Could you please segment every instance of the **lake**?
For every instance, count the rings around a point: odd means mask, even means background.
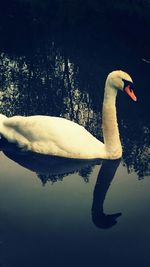
[[[106,77],[111,70],[122,69],[126,71],[132,76],[138,101],[134,103],[124,94],[120,92],[117,101],[118,121],[123,149],[123,156],[121,161],[76,161],[27,153],[20,155],[10,152],[0,151],[0,267],[67,266],[137,266],[150,267],[149,253],[150,233],[149,229],[150,221],[149,205],[150,201],[149,152],[149,74],[150,66],[143,50],[143,54],[119,37],[115,38],[111,31],[107,36],[105,28],[98,34],[90,31],[85,32],[82,28],[76,32],[58,32],[56,39],[49,36],[41,40],[39,36],[31,43],[31,47],[26,43],[18,46],[19,41],[14,41],[11,47],[0,48],[0,112],[8,116],[19,115],[25,116],[38,114],[63,117],[74,121],[82,125],[98,138],[103,139],[101,126],[102,122],[101,113],[103,98],[103,90]]]
[[[108,221],[101,216],[97,218],[98,223],[92,219],[92,214],[91,210],[93,201],[93,195],[94,189],[100,168],[98,165],[94,166],[88,178],[88,182],[84,180],[79,172],[68,175],[54,182],[49,179],[47,182],[40,179],[35,172],[23,167],[11,160],[1,153],[0,158],[1,163],[0,176],[0,200],[1,205],[0,209],[1,215],[0,229],[1,235],[0,243],[1,249],[1,266],[64,266],[97,266],[97,264],[104,266],[108,266],[113,265],[120,266],[148,266],[149,262],[149,239],[150,241],[149,226],[150,222],[149,209],[150,194],[149,193],[150,181],[148,177],[138,181],[137,174],[133,171],[130,175],[121,162],[109,187],[111,179],[104,175],[105,182],[102,181],[95,196],[95,205],[98,209],[98,216],[101,212],[101,209],[103,204],[104,214],[110,214],[121,213],[119,218]]]

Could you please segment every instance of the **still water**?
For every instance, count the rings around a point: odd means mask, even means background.
[[[128,175],[126,167],[121,163],[117,169],[118,163],[106,162],[102,174],[98,177],[100,166],[98,165],[94,166],[89,176],[88,182],[85,182],[82,176],[77,172],[66,176],[57,182],[47,181],[42,182],[35,172],[21,166],[1,153],[0,158],[1,163],[0,176],[0,211],[1,215],[0,230],[1,266],[90,266],[115,266],[149,266],[149,250],[150,234],[149,230],[150,220],[149,212],[150,194],[149,195],[150,181],[148,177],[139,181],[135,171]],[[102,216],[102,209],[106,215],[117,214],[114,218],[107,219]],[[96,220],[92,219],[92,204],[97,214]],[[117,170],[114,179],[112,174],[116,168]],[[98,178],[97,187],[95,185]]]
[[[119,161],[92,162],[63,160],[59,158],[51,158],[34,154],[25,154],[19,155],[15,152],[9,152],[1,151],[0,156],[0,267],[61,266],[140,266],[150,267],[149,251],[150,235],[149,227],[150,223],[150,211],[149,207],[150,197],[149,161],[148,157],[149,141],[149,90],[148,86],[149,76],[149,65],[141,60],[141,55],[136,55],[127,47],[113,39],[111,43],[103,39],[92,41],[86,39],[87,46],[79,42],[80,38],[73,44],[68,42],[66,47],[57,45],[57,42],[50,42],[40,47],[36,47],[34,51],[22,54],[14,53],[10,54],[3,51],[0,54],[0,65],[1,69],[0,78],[1,83],[0,100],[0,112],[8,116],[40,114],[65,117],[79,123],[85,127],[98,138],[102,139],[101,122],[101,109],[102,105],[104,81],[108,72],[117,69],[123,69],[129,72],[134,79],[138,100],[136,104],[131,102],[125,95],[119,93],[117,106],[118,112],[118,120],[123,148],[123,158]]]

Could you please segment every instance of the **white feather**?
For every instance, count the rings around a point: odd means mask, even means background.
[[[115,100],[117,94],[116,83],[120,82],[121,84],[123,78],[127,77],[131,79],[129,75],[121,71],[117,71],[110,73],[106,81],[103,109],[103,130],[105,145],[92,135],[83,127],[78,124],[63,118],[46,116],[41,116],[39,115],[26,117],[20,116],[16,116],[9,118],[1,114],[0,117],[0,135],[4,137],[8,142],[17,144],[20,149],[24,151],[31,151],[44,154],[71,158],[86,159],[104,158],[105,159],[113,159],[121,157],[122,151],[119,135],[116,114]],[[117,84],[119,90],[119,84]]]

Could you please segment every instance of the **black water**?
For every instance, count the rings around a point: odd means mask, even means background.
[[[93,135],[102,140],[101,121],[101,110],[102,106],[104,81],[109,72],[116,69],[122,69],[130,73],[133,79],[138,100],[135,104],[124,94],[120,92],[117,100],[118,121],[123,147],[123,156],[121,161],[100,161],[96,162],[74,161],[48,157],[34,154],[20,154],[1,151],[0,156],[0,267],[49,266],[139,266],[150,267],[149,250],[150,234],[149,230],[150,220],[150,212],[149,205],[150,201],[149,156],[149,77],[150,68],[146,38],[143,42],[143,51],[141,41],[130,42],[130,34],[118,35],[109,24],[102,24],[100,29],[94,23],[86,27],[80,22],[79,26],[68,28],[63,26],[56,32],[52,26],[41,35],[35,30],[46,22],[36,21],[36,27],[31,28],[28,37],[28,31],[22,27],[23,23],[20,17],[10,17],[6,23],[3,17],[1,29],[2,39],[0,55],[0,112],[8,116],[40,114],[65,117],[75,121],[86,127]],[[13,38],[13,34],[18,36],[26,34],[26,38]],[[22,22],[18,27],[17,18]],[[10,27],[10,19],[15,23]],[[129,27],[123,29],[129,30]]]

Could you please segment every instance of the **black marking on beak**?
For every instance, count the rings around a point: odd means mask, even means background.
[[[133,82],[123,79],[122,80],[124,83],[123,91],[127,86],[131,86],[130,87],[131,92],[134,88],[134,86]]]

